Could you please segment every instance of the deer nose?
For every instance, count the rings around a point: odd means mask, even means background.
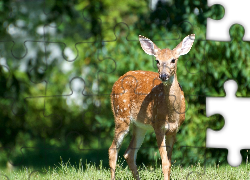
[[[168,75],[164,73],[165,74],[160,74],[159,77],[162,81],[165,81],[169,79],[169,75]]]

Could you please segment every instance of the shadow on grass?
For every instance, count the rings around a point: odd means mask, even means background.
[[[10,157],[13,166],[19,168],[23,167],[23,166],[35,168],[52,167],[59,166],[60,162],[61,164],[61,158],[63,162],[65,162],[70,161],[71,165],[75,165],[77,168],[79,165],[80,159],[82,159],[83,166],[87,163],[95,163],[98,167],[101,159],[103,162],[103,166],[108,167],[108,148],[98,149],[86,149],[70,148],[67,146],[56,148],[52,146],[48,145],[42,145],[40,144],[35,147],[27,148],[22,148],[18,154],[14,157]]]

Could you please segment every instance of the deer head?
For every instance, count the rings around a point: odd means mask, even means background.
[[[187,54],[190,50],[193,44],[195,38],[195,34],[191,34],[186,37],[172,50],[167,48],[165,49],[161,49],[156,46],[151,40],[143,36],[139,35],[139,40],[142,48],[147,54],[155,56],[159,75],[159,77],[165,85],[166,84],[172,84],[174,77],[175,73],[176,75],[177,63],[179,56]]]

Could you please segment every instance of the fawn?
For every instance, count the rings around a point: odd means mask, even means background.
[[[193,44],[195,37],[194,33],[183,39],[173,50],[167,48],[162,50],[155,45],[151,40],[143,36],[139,35],[139,40],[142,48],[147,54],[155,56],[158,70],[158,73],[147,71],[129,71],[118,79],[113,86],[111,95],[111,105],[115,121],[115,132],[114,139],[109,149],[109,163],[111,171],[111,179],[115,179],[115,168],[119,149],[125,136],[129,132],[129,128],[133,123],[133,137],[124,155],[129,167],[132,172],[133,176],[136,180],[140,180],[135,161],[136,159],[137,153],[144,139],[147,130],[153,129],[156,135],[157,143],[162,161],[162,169],[164,176],[164,180],[170,180],[171,161],[171,157],[173,146],[175,142],[178,129],[185,119],[185,101],[184,94],[178,82],[176,73],[177,69],[178,56],[187,54],[190,50]]]

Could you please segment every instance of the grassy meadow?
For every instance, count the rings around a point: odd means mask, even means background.
[[[90,180],[103,180],[110,179],[110,172],[108,168],[104,168],[101,160],[99,166],[97,166],[93,163],[89,162],[82,162],[82,160],[79,161],[79,164],[71,164],[70,161],[64,162],[61,158],[61,162],[54,166],[38,170],[25,167],[20,168],[22,169],[2,170],[0,172],[0,179],[19,180],[26,180],[64,180],[68,179],[75,180],[81,179]],[[243,179],[245,180],[250,179],[250,164],[245,164],[238,167],[232,167],[228,165],[218,165],[209,166],[205,168],[198,163],[187,167],[182,167],[179,165],[172,165],[171,175],[171,179],[177,179],[175,180],[184,179],[211,179],[218,180],[225,179],[236,180]],[[139,173],[142,180],[156,179],[155,180],[163,179],[163,176],[159,162],[155,161],[155,164],[149,167],[147,167],[143,164],[139,166]],[[132,174],[125,162],[125,160],[121,160],[121,157],[118,161],[116,172],[116,179],[122,180],[133,179]]]

